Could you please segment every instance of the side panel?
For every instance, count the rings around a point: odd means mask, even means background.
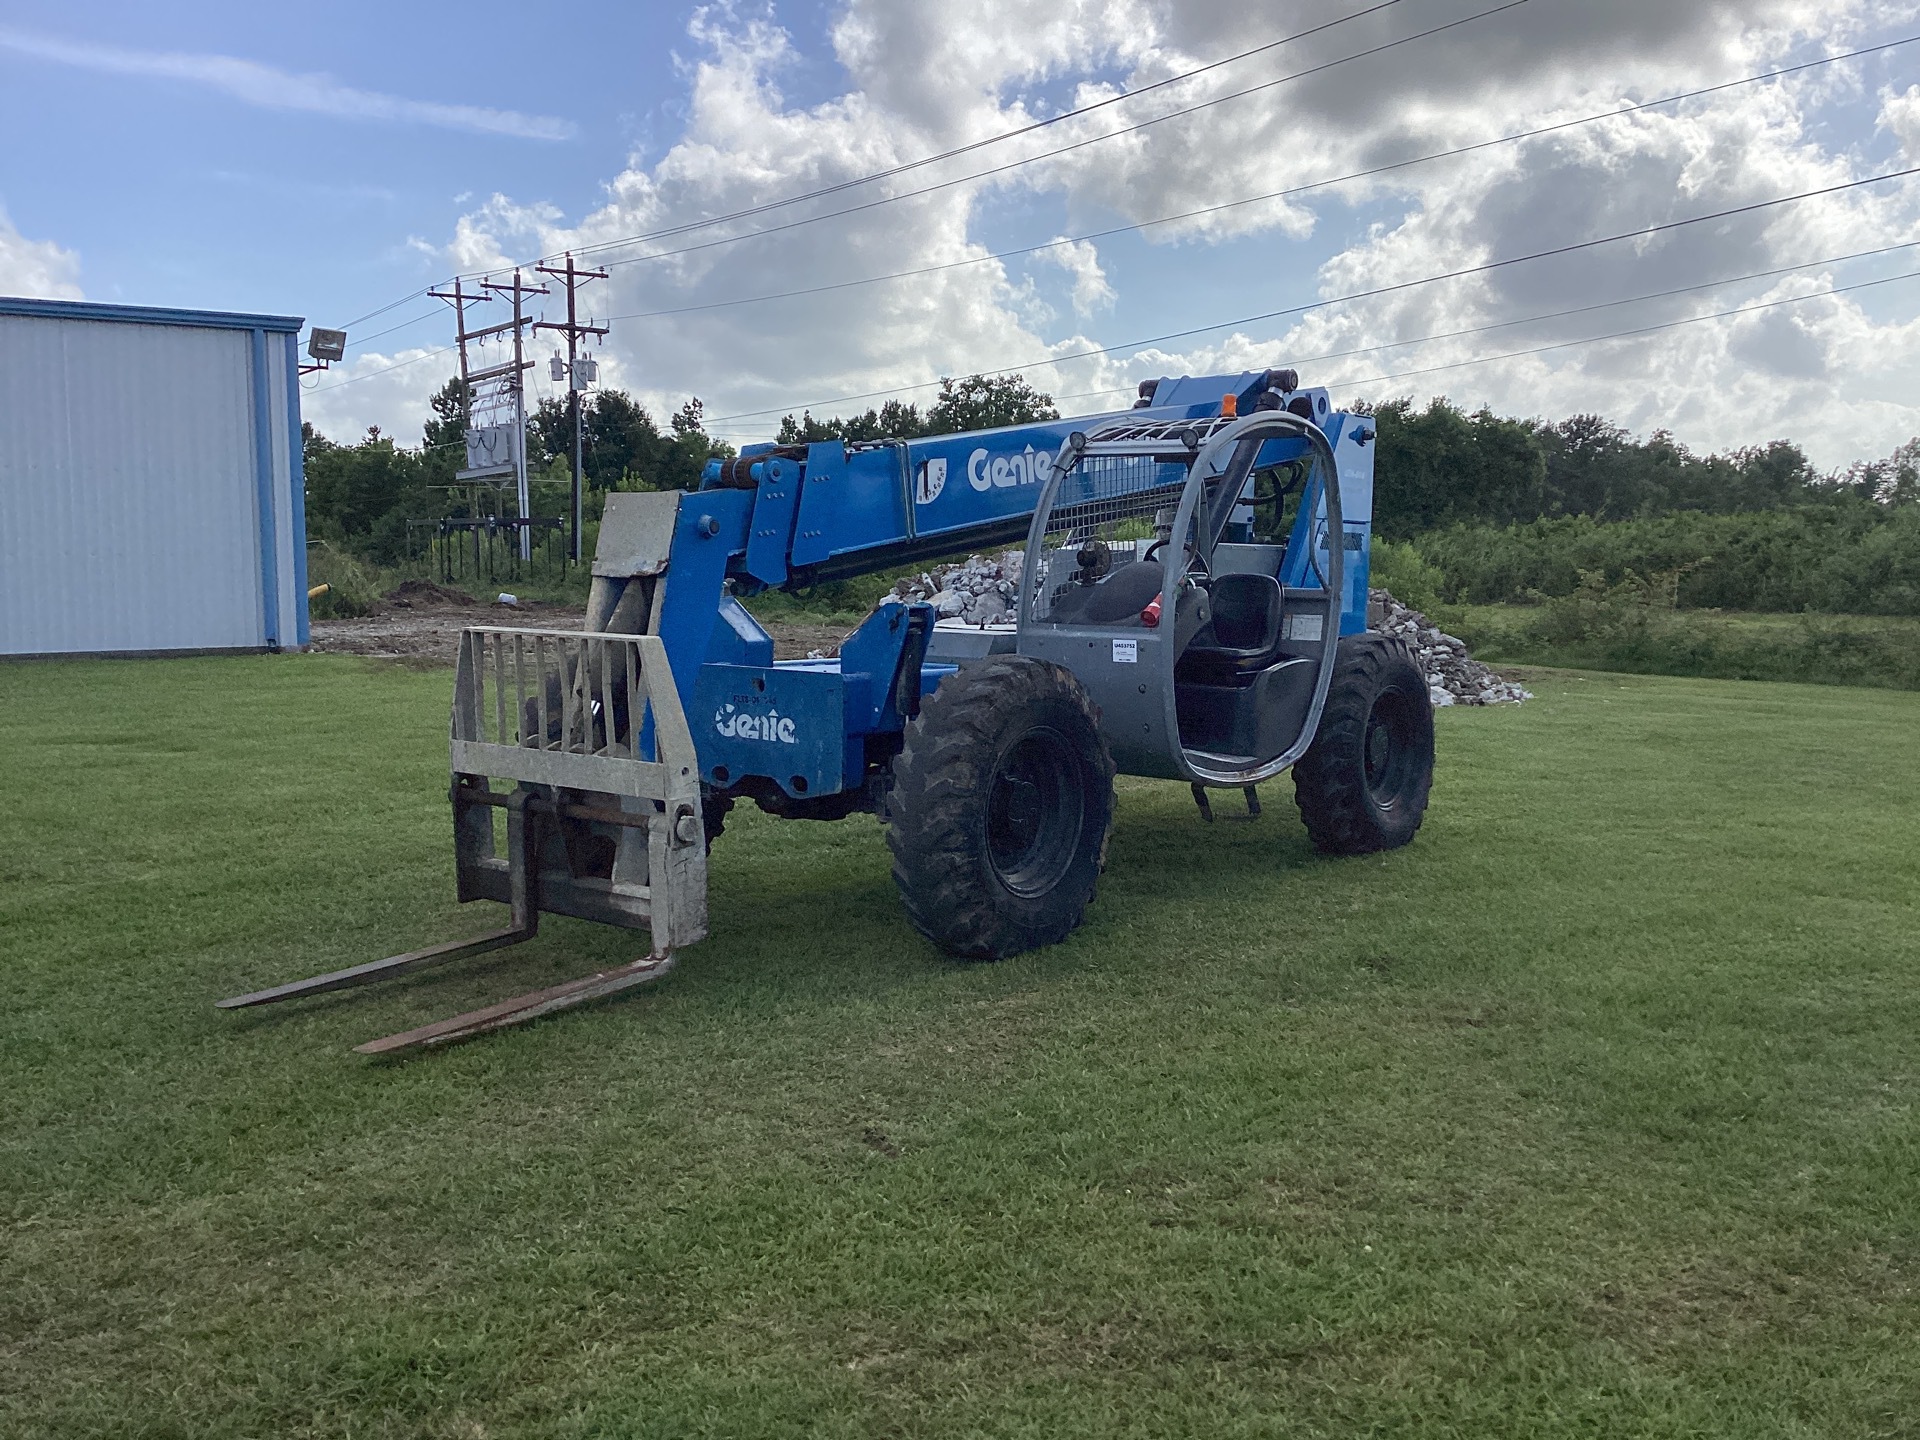
[[[1171,758],[1179,748],[1179,736],[1167,733],[1166,689],[1172,669],[1161,633],[1141,628],[1077,628],[1033,625],[1021,634],[1018,651],[1065,667],[1079,679],[1101,711],[1100,727],[1121,774],[1175,780],[1183,778]]]
[[[293,581],[290,475],[268,504],[285,503],[285,530],[261,513],[261,451],[257,443],[252,331],[0,314],[0,579],[0,654],[261,647],[268,642],[261,536],[278,532],[272,567],[289,587]],[[269,438],[267,463],[290,467],[288,440]],[[269,427],[276,397],[267,395]]]
[[[704,781],[725,786],[745,776],[768,776],[794,796],[825,796],[839,792],[850,777],[843,776],[846,729],[846,688],[836,668],[752,667],[709,664],[702,667],[688,718]]]
[[[279,434],[283,439],[285,456],[284,481],[280,488],[285,493],[289,526],[286,543],[291,552],[289,610],[282,611],[295,617],[292,635],[283,638],[283,642],[304,648],[310,640],[306,530],[304,508],[304,451],[300,416],[298,335],[289,334],[282,337],[283,350],[278,361],[279,389],[285,398],[278,412]]]
[[[1371,424],[1364,419],[1341,412],[1331,418],[1325,432],[1338,462],[1345,551],[1341,605],[1340,634],[1357,634],[1365,632],[1369,573],[1374,460]],[[1291,589],[1324,589],[1329,565],[1325,499],[1318,478],[1310,482],[1288,543],[1286,561],[1281,573],[1282,584]]]
[[[1333,417],[1325,430],[1338,461],[1342,518],[1346,539],[1345,570],[1341,611],[1341,634],[1350,636],[1367,630],[1367,599],[1370,580],[1370,556],[1374,479],[1374,428],[1370,419],[1341,412]]]

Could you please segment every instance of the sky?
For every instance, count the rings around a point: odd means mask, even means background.
[[[1140,379],[1292,365],[1342,400],[1435,397],[1525,418],[1594,413],[1710,451],[1793,439],[1824,469],[1886,454],[1920,431],[1920,191],[1920,158],[1920,42],[1920,7],[1878,0],[1305,0],[1255,7],[1238,0],[814,0],[750,4],[612,4],[550,14],[478,0],[454,12],[344,0],[322,7],[9,1],[1,8],[0,293],[297,315],[350,334],[347,362],[305,380],[304,415],[338,440],[373,426],[417,444],[429,395],[454,373],[451,310],[423,292],[457,274],[477,278],[571,250],[609,273],[581,290],[582,308],[610,325],[598,374],[664,414],[699,396],[715,434],[736,442],[770,438],[784,412],[845,413],[891,398],[927,402],[942,376],[1016,368],[1071,414],[1125,407]],[[557,391],[539,367],[533,397]]]

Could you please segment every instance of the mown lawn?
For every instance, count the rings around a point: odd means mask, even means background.
[[[0,666],[8,797],[0,825],[0,1436],[950,1436],[1852,1436],[1920,1434],[1920,925],[1920,695],[1564,673],[1536,678],[1529,707],[1440,713],[1441,770],[1429,824],[1414,847],[1382,859],[1314,858],[1280,786],[1261,824],[1202,826],[1183,787],[1125,781],[1110,870],[1087,927],[1063,947],[986,968],[946,963],[905,928],[870,819],[825,826],[741,817],[714,854],[713,933],[660,988],[404,1064],[364,1062],[351,1043],[631,956],[635,936],[554,920],[535,945],[377,990],[242,1016],[215,1012],[215,997],[497,924],[452,904],[443,752],[448,677],[322,657]]]

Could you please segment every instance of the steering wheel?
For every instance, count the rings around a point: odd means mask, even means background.
[[[1197,568],[1201,575],[1210,580],[1211,576],[1210,567],[1206,559],[1196,550],[1189,548],[1188,553],[1188,570]],[[1157,553],[1171,542],[1167,537],[1153,541],[1142,557],[1142,563],[1149,563],[1153,561]]]

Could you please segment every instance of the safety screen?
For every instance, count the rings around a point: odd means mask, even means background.
[[[1187,463],[1139,455],[1093,455],[1085,457],[1062,479],[1050,509],[1028,583],[1032,622],[1063,625],[1140,625],[1142,612],[1158,592],[1161,555],[1155,546],[1167,536],[1187,478]]]

